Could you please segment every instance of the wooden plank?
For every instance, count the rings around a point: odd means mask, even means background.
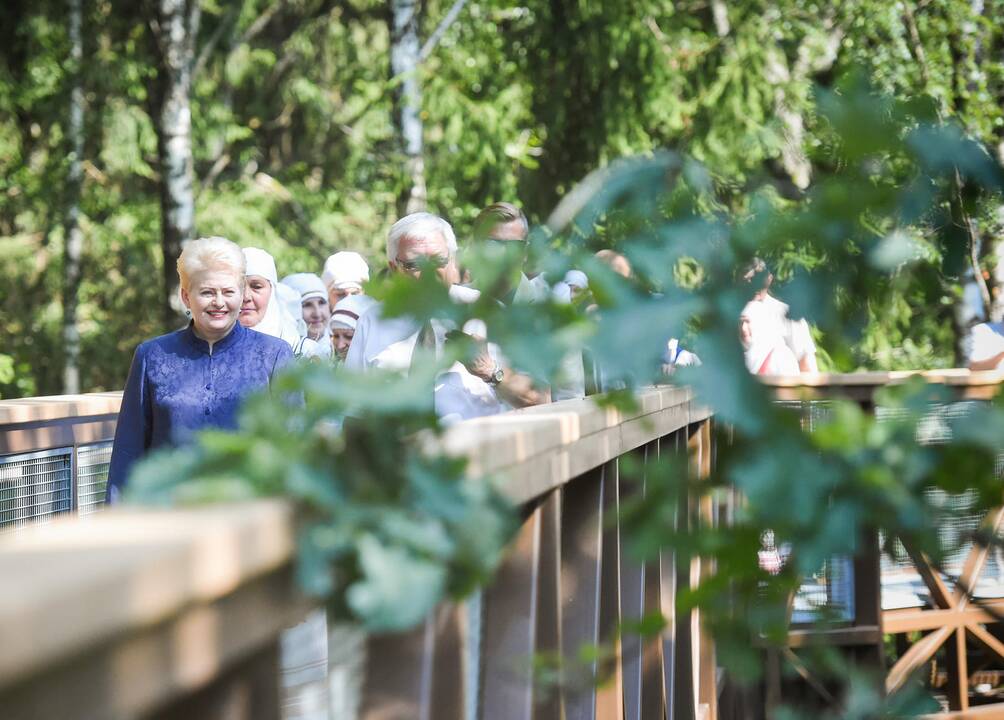
[[[534,688],[529,669],[537,645],[536,640],[540,559],[542,511],[538,508],[533,510],[524,522],[517,536],[506,551],[506,555],[492,582],[484,591],[483,647],[487,650],[483,661],[482,702],[484,720],[531,719],[534,705]]]
[[[974,544],[967,557],[959,577],[956,598],[959,607],[966,607],[969,603],[969,593],[973,590],[989,556],[990,545]],[[980,529],[985,532],[991,537],[996,537],[1004,520],[1004,508],[995,508],[988,513],[983,522]]]
[[[537,605],[536,651],[547,657],[556,657],[561,651],[562,600],[560,579],[561,571],[561,509],[562,491],[556,490],[549,494],[540,505],[540,544],[538,574]],[[534,718],[561,718],[561,695],[553,688],[547,688],[548,692],[535,694]]]
[[[600,639],[600,596],[603,531],[603,509],[606,466],[596,469],[564,487],[562,502],[563,509],[561,547],[562,569],[561,577],[562,611],[561,640],[563,657],[570,659],[579,658],[584,647],[597,647]],[[571,720],[594,720],[596,716],[596,695],[591,683],[579,684],[563,688],[563,703],[566,719]],[[596,674],[597,662],[584,662],[586,673]]]
[[[410,632],[371,636],[367,641],[366,666],[360,708],[359,720],[429,720],[434,650],[434,625],[427,621]]]
[[[276,641],[217,676],[209,686],[191,695],[186,696],[149,716],[148,720],[189,720],[193,718],[225,718],[229,720],[281,720],[278,685],[279,669],[279,649]]]
[[[696,645],[698,654],[695,663],[698,669],[698,681],[697,692],[698,702],[707,708],[708,717],[713,720],[718,717],[718,680],[716,652],[712,637],[705,627],[700,612],[696,612],[695,631],[698,641]],[[711,475],[712,448],[711,419],[700,422],[697,434],[697,441],[699,448],[698,478],[705,481]],[[705,495],[700,498],[698,521],[701,526],[713,527],[716,520],[714,501],[710,495]],[[715,571],[714,561],[709,558],[699,558],[699,583],[711,577]]]
[[[886,677],[886,693],[891,694],[898,690],[909,678],[916,671],[933,656],[936,651],[949,639],[955,630],[951,627],[942,627],[933,631],[912,645],[899,659],[889,671]]]
[[[17,591],[0,592],[0,688],[104,642],[173,617],[186,607],[224,597],[248,581],[287,565],[293,557],[294,529],[292,507],[280,501],[259,501],[181,511],[110,510],[84,520],[65,518],[0,538],[0,577],[18,578]]]
[[[16,399],[0,400],[0,427],[11,424],[47,421],[58,419],[100,415],[117,414],[121,404],[122,391],[70,395],[45,396]]]
[[[971,605],[963,609],[926,610],[913,608],[884,611],[882,625],[884,633],[902,633],[916,631],[923,631],[945,627],[960,627],[964,625],[1000,622],[999,613],[1004,613],[1004,600],[999,599],[994,601],[980,601],[979,605]]]
[[[621,578],[620,572],[619,475],[619,459],[607,464],[603,488],[603,522],[600,569],[599,643],[613,655],[598,668],[601,681],[596,690],[596,717],[600,720],[623,720],[623,680],[619,631],[621,620],[620,590]]]
[[[927,715],[917,716],[916,720],[1004,720],[1004,703],[994,703],[996,704],[983,705],[970,708],[964,711],[956,712],[949,712]]]
[[[430,622],[433,635],[432,672],[430,695],[426,717],[430,720],[465,720],[465,686],[462,680],[464,676],[464,645],[463,616],[465,609],[463,603],[441,602],[433,612]]]
[[[48,421],[4,426],[0,427],[0,454],[16,454],[113,440],[117,415],[96,416],[98,417],[67,418]]]
[[[787,647],[798,648],[823,645],[830,646],[849,646],[874,644],[882,642],[883,629],[876,625],[869,626],[858,626],[842,628],[793,630],[788,633]]]
[[[628,631],[621,636],[621,661],[624,697],[624,715],[629,720],[642,720],[642,684],[645,641],[636,633]],[[640,562],[621,543],[620,552],[620,598],[621,612],[626,623],[640,620],[645,614],[646,566]],[[626,500],[637,500],[645,495],[645,474],[638,478],[620,477],[620,494]],[[644,469],[647,465],[649,446],[644,446],[633,454],[633,459],[641,464]]]
[[[243,584],[228,595],[206,602],[196,602],[161,623],[130,628],[104,642],[34,669],[31,675],[0,690],[0,704],[4,718],[72,718],[76,720],[110,720],[145,717],[161,708],[165,717],[185,717],[171,712],[179,708],[193,707],[184,698],[192,696],[194,702],[208,708],[240,699],[231,697],[232,692],[242,693],[249,669],[239,670],[244,659],[260,653],[270,654],[282,629],[295,623],[305,609],[296,596],[291,566]],[[278,676],[276,672],[261,694],[251,693],[262,704],[262,717],[278,717]],[[214,714],[194,713],[186,717],[218,717]]]
[[[1004,644],[982,626],[983,625],[967,625],[965,629],[992,651],[998,655],[998,657],[1004,659]]]
[[[946,691],[949,703],[949,709],[955,711],[963,711],[969,708],[968,663],[965,628],[957,628],[946,643],[947,670],[948,680]]]
[[[954,593],[946,586],[939,573],[933,566],[928,556],[924,553],[918,551],[908,542],[903,542],[904,547],[925,585],[928,589],[936,606],[945,609],[956,607],[956,598]]]

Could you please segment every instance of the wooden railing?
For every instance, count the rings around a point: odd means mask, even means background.
[[[714,717],[718,687],[712,647],[701,635],[698,616],[676,614],[675,593],[710,570],[698,564],[679,569],[671,556],[645,567],[635,562],[620,543],[617,509],[621,499],[644,491],[644,481],[621,479],[618,463],[630,453],[643,464],[667,453],[689,454],[693,474],[707,475],[713,458],[711,419],[685,389],[661,388],[641,392],[636,412],[599,408],[591,400],[569,401],[457,425],[443,439],[448,452],[469,458],[470,473],[499,483],[521,510],[524,521],[492,584],[482,591],[479,614],[462,605],[443,603],[421,628],[405,635],[374,637],[367,644],[361,711],[362,718],[464,718],[471,707],[479,718],[607,717],[622,706],[627,718],[674,717]],[[0,578],[17,578],[16,587],[0,593],[0,701],[4,718],[65,717],[278,717],[277,637],[307,610],[294,589],[290,571],[296,522],[286,504],[277,501],[178,512],[107,511],[85,520],[63,520],[0,537]],[[533,657],[548,654],[575,658],[587,645],[608,647],[545,695],[529,670]],[[621,619],[637,619],[656,609],[671,619],[665,632],[642,643],[617,636]],[[77,419],[12,415],[0,435],[33,431],[43,438],[46,419],[61,427],[90,424],[93,413]],[[694,508],[680,516],[678,523],[692,522],[711,508]],[[50,406],[48,416],[55,401],[21,402],[22,406]],[[44,441],[63,448],[70,437]],[[92,405],[79,399],[78,407],[88,414]],[[609,679],[597,688],[596,676]]]
[[[1004,702],[993,696],[979,697],[974,691],[981,676],[999,687],[1004,676],[1004,583],[998,581],[1000,597],[974,599],[970,594],[986,568],[991,548],[975,544],[968,550],[956,582],[951,582],[923,555],[905,543],[906,552],[928,595],[905,607],[882,607],[882,587],[892,585],[892,578],[882,576],[878,534],[873,530],[862,539],[862,551],[855,560],[856,617],[846,626],[825,631],[802,629],[791,631],[786,655],[789,667],[810,687],[825,693],[824,683],[812,680],[797,658],[798,648],[820,643],[845,647],[857,660],[885,673],[884,692],[895,693],[924,668],[928,687],[942,694],[948,710],[937,717],[1004,717]],[[804,402],[806,411],[815,404],[838,398],[854,401],[871,412],[876,409],[876,390],[917,376],[950,389],[951,401],[986,401],[996,397],[1004,380],[1004,372],[937,371],[808,376],[764,379],[779,400]],[[780,657],[769,660],[766,694],[768,708],[784,696]],[[998,535],[1004,522],[1004,509],[991,510],[982,520],[982,528],[992,535]],[[895,650],[891,664],[887,662],[883,638],[891,636]],[[1004,437],[999,448],[1004,454]]]
[[[449,452],[469,458],[470,473],[499,483],[519,507],[523,522],[494,579],[475,602],[441,605],[422,627],[410,633],[369,638],[366,644],[360,717],[370,720],[398,718],[700,718],[760,716],[761,712],[724,688],[711,643],[697,613],[679,613],[675,594],[715,569],[697,559],[683,568],[671,554],[641,565],[622,546],[618,512],[621,502],[646,492],[646,468],[668,453],[686,456],[693,477],[707,476],[714,461],[712,417],[685,389],[666,387],[642,391],[635,413],[599,408],[591,400],[570,401],[459,424],[442,441]],[[291,569],[296,518],[282,501],[172,512],[109,511],[85,520],[67,520],[0,535],[0,718],[118,717],[278,717],[277,638],[308,610],[295,590]],[[841,646],[864,662],[883,667],[883,634],[929,633],[912,645],[901,643],[901,663],[887,669],[889,690],[926,662],[945,641],[957,648],[949,677],[952,706],[963,711],[971,698],[965,636],[1004,656],[992,615],[961,597],[929,568],[919,567],[937,606],[897,610],[881,609],[878,543],[873,532],[855,562],[855,617],[843,627],[822,633],[810,628],[794,628],[785,651],[767,658],[768,682],[757,702],[780,703],[790,688],[783,666],[816,641]],[[6,454],[86,443],[111,435],[116,397],[57,399],[0,403],[0,446]],[[876,388],[905,378],[900,373],[768,380],[779,399],[807,401],[843,396],[872,408]],[[955,387],[959,398],[992,398],[1002,379],[997,373],[929,372],[926,379]],[[659,635],[643,639],[616,632],[622,621],[661,611],[669,622]],[[565,658],[560,682],[550,685],[531,673],[532,659]],[[676,525],[714,521],[721,510],[705,502],[681,508]],[[644,472],[629,478],[620,471],[627,457]],[[987,558],[971,560],[970,580]],[[583,656],[583,647],[602,650]]]

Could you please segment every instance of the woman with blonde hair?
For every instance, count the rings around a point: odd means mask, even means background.
[[[122,398],[108,475],[107,500],[114,502],[126,486],[132,465],[153,448],[188,444],[198,430],[208,428],[235,429],[238,409],[244,397],[257,389],[268,387],[276,372],[293,358],[289,345],[274,337],[246,329],[238,321],[244,296],[246,263],[240,247],[222,237],[208,237],[186,243],[177,263],[182,301],[192,316],[186,328],[141,343],[136,349]]]

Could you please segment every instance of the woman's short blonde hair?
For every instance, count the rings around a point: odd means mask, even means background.
[[[245,257],[240,247],[226,238],[215,236],[193,240],[185,244],[177,262],[177,269],[181,287],[187,291],[194,276],[209,271],[231,271],[236,275],[238,287],[243,284],[246,266]]]

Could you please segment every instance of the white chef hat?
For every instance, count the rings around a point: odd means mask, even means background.
[[[330,330],[341,329],[355,329],[360,317],[377,302],[372,297],[360,294],[348,296],[337,303],[333,309],[329,324]]]
[[[328,289],[361,289],[363,283],[369,281],[369,269],[365,260],[360,254],[350,251],[341,251],[330,256],[325,263],[322,275],[323,284]]]
[[[325,286],[321,279],[314,273],[294,273],[283,278],[282,283],[292,288],[298,292],[300,302],[315,298],[322,298],[327,299],[327,291]]]
[[[265,251],[259,248],[250,247],[243,250],[246,262],[246,276],[260,276],[268,279],[274,287],[278,282],[276,267],[273,257]]]

